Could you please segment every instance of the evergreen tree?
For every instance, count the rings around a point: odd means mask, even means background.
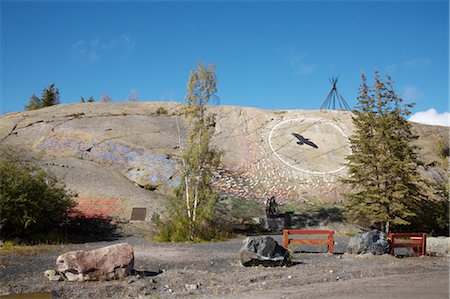
[[[51,85],[43,90],[42,95],[41,101],[42,103],[42,107],[47,107],[59,104],[60,102],[60,94],[58,88],[55,88],[55,84],[53,82]]]
[[[95,102],[94,98],[92,97],[94,96],[90,96],[87,101],[89,103]]]
[[[41,100],[40,98],[38,98],[34,93],[30,98],[29,105],[25,105],[25,110],[35,110],[55,105],[60,103],[59,101],[60,97],[59,90],[56,88],[54,83],[48,87],[44,89],[43,88]]]
[[[421,163],[416,154],[416,148],[411,142],[418,137],[411,132],[411,124],[405,119],[410,113],[408,109],[413,105],[403,103],[402,99],[395,94],[392,81],[389,76],[387,82],[383,82],[378,73],[375,71],[375,83],[372,89],[367,86],[366,77],[362,74],[362,82],[359,92],[357,109],[354,113],[353,122],[355,126],[355,132],[350,139],[352,154],[347,157],[349,173],[349,178],[342,180],[352,187],[352,191],[344,195],[350,215],[359,223],[388,232],[392,226],[407,225],[415,215],[415,207],[424,198],[421,186],[421,178],[418,167]]]

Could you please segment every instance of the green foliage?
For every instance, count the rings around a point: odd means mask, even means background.
[[[8,149],[2,149],[0,154],[0,234],[2,239],[18,237],[23,238],[29,238],[34,234],[40,233],[41,234],[57,229],[67,220],[67,214],[75,204],[72,198],[73,194],[66,190],[64,184],[59,181],[55,177],[36,166],[21,160]]]
[[[190,219],[187,215],[187,209],[182,199],[180,199],[180,195],[170,197],[167,209],[168,213],[166,218],[162,219],[157,214],[151,219],[156,225],[158,232],[156,240],[163,242],[180,242],[191,241],[198,242],[206,240],[221,240],[227,237],[226,233],[219,229],[218,225],[213,222],[212,216],[214,208],[214,201],[209,202],[209,207],[201,209],[203,212],[208,210],[212,213],[209,215],[203,215],[200,210],[197,219],[195,235],[192,238],[192,232]]]
[[[163,107],[161,106],[157,108],[156,113],[158,116],[161,115],[167,115],[168,113],[168,111]]]
[[[438,161],[442,167],[447,168],[448,164],[448,162],[447,158],[449,155],[449,141],[440,136],[436,139],[435,144],[435,151],[438,156],[440,160]]]
[[[95,102],[94,98],[92,97],[94,96],[90,96],[87,101],[89,103]]]
[[[53,83],[48,87],[44,89],[43,88],[41,99],[39,99],[34,93],[30,98],[29,105],[25,105],[25,110],[35,110],[59,104],[60,102],[60,98],[59,89],[55,88],[55,84]]]
[[[80,103],[85,103],[86,102],[83,96],[81,96],[80,101]]]
[[[37,110],[38,109],[43,108],[43,106],[41,101],[34,93],[30,98],[29,104],[27,105],[25,105],[25,110],[29,111],[33,110]]]
[[[385,83],[375,71],[375,82],[373,88],[369,88],[366,83],[366,76],[362,74],[362,82],[359,92],[357,109],[354,113],[353,122],[355,126],[355,132],[350,139],[352,154],[347,157],[349,173],[349,178],[342,180],[353,188],[351,192],[344,194],[349,214],[356,222],[388,232],[393,226],[397,228],[411,223],[416,215],[416,206],[425,199],[421,185],[422,179],[417,167],[422,164],[417,157],[416,148],[411,142],[417,138],[411,131],[411,124],[405,119],[410,113],[408,109],[413,105],[403,103],[402,99],[395,94],[391,77]]]
[[[214,71],[214,64],[207,68],[199,61],[197,70],[192,70],[187,86],[186,104],[184,108],[184,112],[189,122],[191,129],[186,146],[182,152],[181,177],[180,185],[175,191],[175,195],[169,208],[167,218],[159,228],[160,238],[172,241],[192,241],[200,239],[207,240],[216,238],[218,231],[214,228],[213,219],[214,207],[217,201],[217,195],[211,187],[213,173],[220,160],[221,153],[210,147],[211,135],[210,130],[215,119],[206,112],[207,104],[212,100],[217,99],[217,81]]]
[[[47,107],[59,104],[60,102],[60,96],[58,88],[55,88],[55,84],[53,83],[48,87],[43,90],[41,99],[42,105],[43,107]]]
[[[219,200],[215,208],[219,212],[228,214],[232,217],[241,220],[250,220],[256,216],[261,216],[265,215],[265,206],[261,203],[254,200],[249,199],[237,198],[231,198],[223,200]]]

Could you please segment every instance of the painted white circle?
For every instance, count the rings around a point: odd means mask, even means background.
[[[350,143],[347,135],[339,126],[327,120],[316,118],[296,118],[282,121],[274,126],[269,133],[269,146],[278,159],[289,167],[305,173],[316,175],[323,175],[336,173],[345,169],[345,157],[351,153]]]

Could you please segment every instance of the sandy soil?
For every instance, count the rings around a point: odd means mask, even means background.
[[[103,242],[55,246],[48,252],[44,252],[29,256],[5,254],[0,252],[0,295],[47,291],[52,291],[57,298],[221,298],[363,298],[449,298],[449,259],[441,257],[416,257],[398,258],[387,255],[381,256],[364,255],[358,256],[343,254],[348,238],[338,236],[336,250],[338,254],[318,253],[294,253],[296,265],[287,268],[242,267],[239,262],[239,251],[243,238],[223,242],[195,244],[160,244],[136,237],[124,238],[111,242]],[[86,250],[121,242],[128,242],[135,248],[135,268],[140,275],[128,277],[122,280],[101,282],[50,282],[43,275],[43,270],[54,269],[57,256],[65,251],[82,249]],[[275,237],[280,242],[280,235]]]

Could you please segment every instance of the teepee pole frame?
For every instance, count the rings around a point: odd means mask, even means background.
[[[338,77],[333,77],[329,80],[332,85],[332,88],[325,98],[320,108],[320,110],[336,110],[336,108],[339,110],[351,110],[351,109],[343,97],[339,92],[337,88]]]

